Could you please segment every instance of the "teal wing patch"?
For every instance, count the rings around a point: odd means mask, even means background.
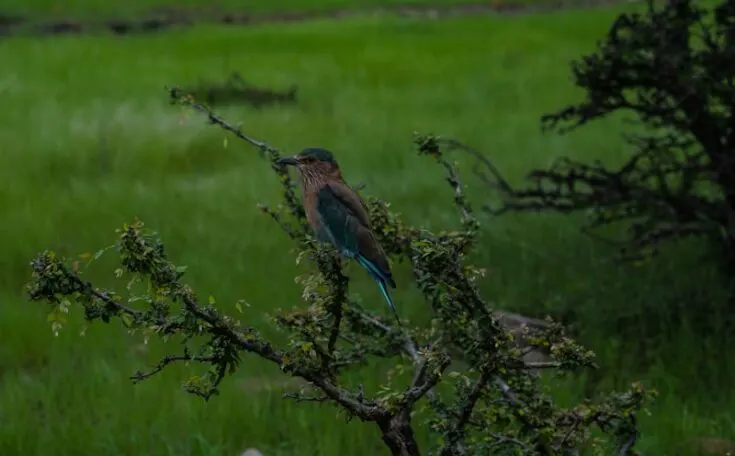
[[[317,195],[317,211],[321,219],[322,225],[322,229],[326,232],[322,235],[328,238],[341,252],[347,256],[352,257],[356,256],[359,252],[358,231],[360,223],[349,208],[333,193],[328,185],[320,190]]]

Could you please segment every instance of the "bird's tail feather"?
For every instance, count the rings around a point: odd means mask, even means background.
[[[394,303],[385,284],[382,280],[376,280],[380,289],[381,293],[391,309],[399,326],[402,326]]]
[[[357,259],[361,266],[367,270],[377,283],[382,294],[388,305],[391,309],[399,326],[402,326],[394,303],[386,286],[384,276],[372,263],[361,255]]]
[[[358,255],[357,259],[362,267],[366,269],[375,279],[384,282],[390,282],[390,278],[379,268],[371,261],[366,258],[362,255]]]

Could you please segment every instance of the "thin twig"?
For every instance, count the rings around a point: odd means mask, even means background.
[[[558,445],[558,448],[563,448],[565,444],[577,429],[581,423],[583,421],[578,417],[574,418],[574,423],[570,426],[568,430]]]
[[[191,361],[203,363],[213,363],[217,361],[217,358],[213,356],[197,356],[188,354],[175,356],[175,355],[167,356],[160,360],[152,369],[147,372],[143,372],[139,371],[130,378],[134,381],[132,382],[138,383],[151,377],[159,373],[169,365],[179,362],[189,362]]]
[[[332,354],[336,348],[336,344],[340,334],[340,327],[343,313],[342,308],[342,303],[340,302],[334,305],[334,310],[333,314],[334,318],[334,322],[331,329],[328,343],[327,347],[328,353]]]
[[[343,305],[346,300],[348,278],[342,273],[341,266],[340,256],[331,257],[328,265],[332,270],[330,276],[334,278],[330,286],[330,293],[332,300],[330,307],[331,314],[333,315],[334,321],[331,328],[327,348],[328,354],[333,355],[339,337],[341,324],[343,315]]]
[[[480,376],[474,383],[456,420],[453,424],[449,434],[450,438],[438,454],[448,456],[453,454],[457,451],[462,454],[466,453],[464,447],[457,449],[457,447],[463,441],[466,430],[466,426],[470,419],[473,411],[477,402],[481,396],[484,389],[489,381],[489,376],[486,372],[482,372]]]
[[[209,122],[233,134],[238,138],[257,148],[262,152],[264,151],[268,153],[270,159],[271,165],[280,177],[285,190],[284,197],[293,215],[303,223],[305,220],[305,215],[301,206],[298,202],[294,189],[295,188],[293,180],[284,166],[275,163],[281,156],[279,150],[264,141],[258,140],[242,132],[240,128],[236,127],[225,120],[204,104],[196,102],[190,95],[185,93],[180,89],[174,87],[169,90],[169,98],[172,103],[181,103],[197,111],[206,115]]]
[[[637,420],[635,413],[630,415],[632,427],[632,431],[629,438],[622,444],[618,453],[617,456],[627,456],[632,449],[638,439]]]
[[[411,336],[407,334],[404,330],[399,330],[402,336],[403,342],[403,350],[412,360],[418,371],[414,374],[413,383],[418,382],[419,373],[424,363],[418,352],[418,346]],[[393,327],[374,318],[365,312],[355,309],[350,309],[350,311],[360,317],[361,321],[367,323],[386,334],[390,334],[396,331]],[[430,399],[434,397],[433,391],[429,390],[427,395]]]
[[[493,377],[493,381],[496,385],[501,391],[505,397],[510,403],[518,408],[523,407],[523,404],[517,398],[510,387],[503,379],[498,376]]]
[[[268,152],[271,154],[279,154],[278,150],[264,141],[257,140],[243,133],[239,127],[235,127],[219,116],[213,111],[203,104],[190,100],[186,103],[189,107],[206,115],[211,124],[215,124],[232,133],[239,138],[260,149]],[[169,90],[169,94],[172,101],[178,101],[187,100],[187,94],[178,88],[174,87]]]
[[[497,441],[492,444],[492,446],[496,446],[509,443],[515,445],[522,447],[526,451],[531,451],[531,448],[527,444],[523,442],[518,439],[514,438],[493,433],[489,435]]]
[[[637,439],[637,436],[634,432],[629,438],[621,447],[620,451],[618,452],[618,456],[624,456],[628,455],[630,450],[631,450]]]
[[[477,165],[479,163],[485,166],[495,179],[495,183],[492,184],[492,187],[497,188],[509,194],[513,194],[513,188],[502,175],[502,174],[488,158],[477,150],[468,145],[454,139],[440,138],[437,140],[440,144],[444,144],[449,147],[449,150],[461,150],[466,152],[476,159],[476,164],[474,170],[475,174],[479,177],[486,183],[490,184],[490,181],[482,174]]]
[[[546,362],[525,362],[523,367],[530,370],[533,369],[554,369],[559,368],[563,365],[559,362],[553,361]]]

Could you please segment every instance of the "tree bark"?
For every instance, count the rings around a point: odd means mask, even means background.
[[[409,411],[405,410],[385,420],[379,420],[377,423],[381,430],[383,440],[390,450],[393,456],[420,456],[420,452],[411,425]]]

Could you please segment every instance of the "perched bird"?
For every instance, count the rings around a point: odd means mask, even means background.
[[[342,256],[356,260],[371,276],[377,283],[383,296],[400,324],[394,303],[386,287],[396,288],[386,255],[373,232],[366,207],[359,195],[346,184],[336,161],[329,151],[319,148],[307,148],[295,156],[282,158],[276,162],[279,164],[295,166],[301,177],[302,201],[308,222],[313,229],[317,239],[322,242],[330,243],[338,249]]]

